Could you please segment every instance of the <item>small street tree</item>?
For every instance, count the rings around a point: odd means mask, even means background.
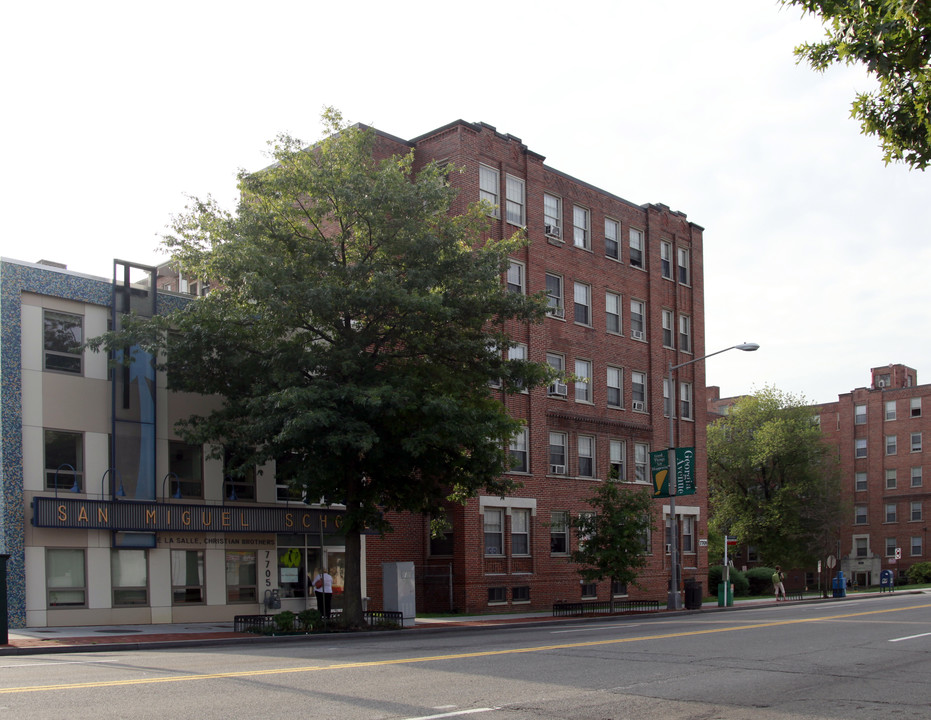
[[[708,427],[709,498],[712,533],[736,535],[740,544],[755,546],[763,563],[795,567],[810,565],[834,551],[843,515],[838,461],[835,453],[824,440],[813,409],[798,397],[767,387],[738,401],[725,416]]]
[[[148,320],[128,319],[122,332],[94,340],[93,347],[115,349],[134,342],[157,354],[172,390],[217,397],[217,409],[187,418],[177,429],[186,441],[224,447],[234,466],[226,473],[275,461],[279,482],[287,479],[299,497],[345,506],[346,572],[344,616],[352,624],[362,623],[360,534],[370,529],[387,531],[386,510],[438,514],[446,501],[462,502],[481,490],[500,496],[510,491],[508,442],[522,426],[487,389],[492,380],[513,393],[551,381],[545,364],[504,359],[510,343],[505,324],[542,321],[546,300],[506,291],[502,279],[510,255],[526,241],[520,235],[496,242],[485,235],[488,208],[477,204],[458,217],[449,213],[454,194],[444,169],[431,164],[414,175],[411,154],[380,160],[373,157],[374,131],[345,125],[336,110],[324,112],[325,138],[311,148],[285,135],[272,144],[273,165],[257,173],[239,173],[241,199],[235,213],[224,212],[213,200],[194,200],[163,241],[182,273],[209,281],[212,291],[178,311]]]
[[[819,43],[806,43],[796,48],[796,55],[816,70],[823,71],[835,63],[862,64],[879,83],[878,90],[859,93],[852,105],[851,116],[860,121],[863,133],[879,136],[886,163],[899,160],[914,168],[925,170],[931,162],[931,10],[931,4],[925,0],[782,0],[784,4],[798,6],[822,19],[827,26],[827,39]]]
[[[614,582],[637,585],[638,571],[646,565],[648,558],[646,546],[649,531],[652,526],[653,499],[649,490],[624,486],[620,483],[608,480],[599,485],[588,502],[593,511],[573,517],[572,523],[578,534],[578,549],[572,553],[572,560],[580,566],[578,572],[584,581],[593,582],[609,578]]]

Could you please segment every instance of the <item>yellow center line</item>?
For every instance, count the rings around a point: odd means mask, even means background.
[[[669,639],[807,623],[829,621],[929,608],[931,603],[900,608],[867,611],[819,617],[764,622],[724,627],[603,640],[587,641],[540,646],[394,659],[297,667],[177,676],[158,678],[148,678],[5,688],[0,688],[0,694],[10,694],[34,692],[142,685],[278,675],[364,668],[509,655],[602,646],[625,643]]]

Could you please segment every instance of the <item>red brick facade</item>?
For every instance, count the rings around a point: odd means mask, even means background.
[[[584,588],[553,527],[554,512],[575,516],[590,509],[585,500],[608,478],[613,459],[623,459],[624,481],[637,489],[649,484],[648,460],[642,483],[636,482],[635,462],[647,451],[667,448],[668,418],[664,416],[664,379],[669,367],[704,355],[702,228],[662,204],[636,205],[544,165],[544,158],[510,135],[501,134],[491,126],[458,121],[408,142],[378,133],[378,154],[415,151],[415,168],[431,160],[446,161],[462,172],[451,172],[450,181],[459,191],[454,213],[489,192],[496,198],[500,215],[489,223],[493,238],[507,237],[525,226],[531,244],[515,256],[514,284],[526,293],[547,291],[547,275],[557,308],[542,325],[511,327],[512,338],[525,346],[530,360],[546,362],[549,354],[563,359],[566,372],[592,378],[588,388],[568,382],[563,396],[544,388],[516,396],[501,397],[511,411],[528,422],[527,471],[514,474],[523,485],[509,498],[478,497],[452,512],[454,529],[446,545],[430,541],[428,517],[393,515],[394,533],[367,541],[367,582],[373,608],[381,606],[381,562],[412,561],[416,569],[419,612],[548,608],[554,600],[607,599],[612,591],[608,581]],[[690,383],[689,416],[676,421],[676,445],[696,447],[698,493],[678,499],[682,577],[704,582],[707,568],[706,548],[699,541],[707,537],[704,368],[701,362],[680,369],[676,383]],[[649,564],[640,577],[641,588],[617,589],[633,598],[665,599],[670,571],[664,536],[664,516],[669,501],[656,500]],[[551,462],[550,434],[565,442],[565,463]],[[638,329],[632,300],[643,310],[642,329]],[[645,380],[642,400],[635,396],[635,379]],[[577,548],[577,537],[568,532],[568,552]],[[576,241],[574,221],[585,230]]]
[[[850,507],[851,517],[841,533],[840,568],[861,586],[878,584],[881,570],[891,570],[898,579],[912,564],[928,560],[927,512],[931,511],[928,501],[931,496],[931,468],[925,470],[925,443],[931,442],[931,385],[917,385],[917,371],[900,364],[871,369],[872,385],[840,395],[837,402],[818,406],[823,434],[838,448],[842,471],[844,499]],[[902,557],[895,558],[897,547]]]

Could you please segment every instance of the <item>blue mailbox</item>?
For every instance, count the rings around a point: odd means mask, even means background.
[[[894,592],[894,573],[890,570],[886,569],[881,571],[880,576],[880,592]]]

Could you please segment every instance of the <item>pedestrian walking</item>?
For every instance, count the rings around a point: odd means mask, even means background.
[[[777,602],[781,600],[785,601],[787,598],[784,586],[784,574],[779,565],[776,565],[775,570],[772,576],[772,581]]]

